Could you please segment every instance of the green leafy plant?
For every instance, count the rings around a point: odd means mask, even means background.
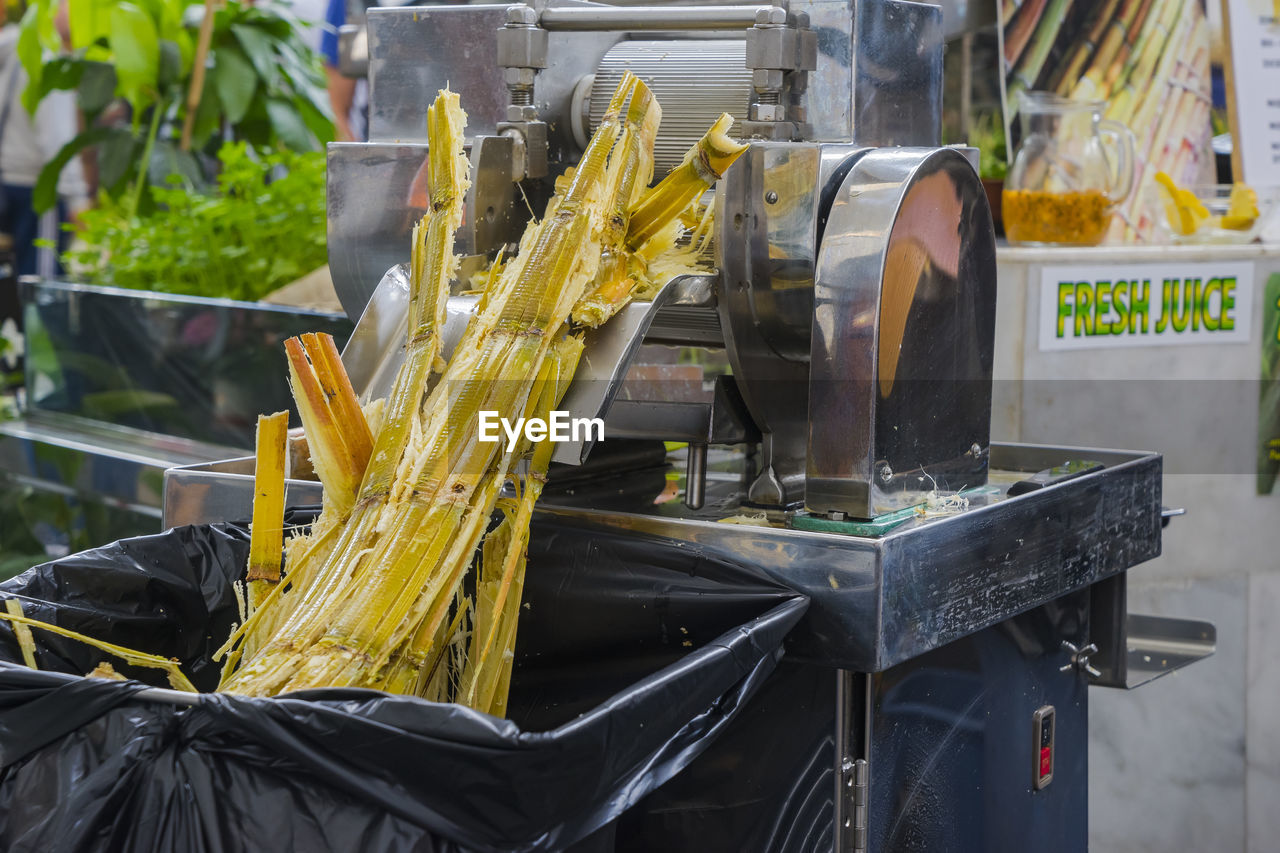
[[[219,173],[213,191],[195,189],[174,176],[167,185],[151,188],[156,205],[145,215],[132,215],[126,201],[107,200],[81,217],[81,246],[64,255],[64,263],[97,284],[253,301],[326,263],[325,162],[323,152],[275,152],[258,155],[242,142],[225,144],[218,150]]]
[[[969,144],[979,150],[979,175],[983,180],[1002,180],[1006,177],[1008,169],[1008,157],[1004,126],[997,110],[977,118],[972,122],[969,134]]]
[[[207,48],[202,57],[201,44],[206,5],[200,0],[69,0],[70,51],[66,49],[54,22],[61,0],[33,0],[22,20],[17,52],[30,80],[22,101],[30,112],[53,90],[74,90],[88,128],[62,148],[42,171],[35,189],[35,204],[41,211],[55,204],[57,176],[72,157],[91,145],[97,148],[100,191],[135,212],[154,204],[148,187],[165,184],[171,174],[193,188],[212,180],[212,155],[224,139],[242,140],[259,149],[318,150],[333,137],[333,123],[319,58],[299,37],[301,25],[282,8],[265,3],[254,6],[231,0],[215,11],[207,30]],[[106,122],[109,107],[121,99],[128,105],[132,120],[118,124]]]

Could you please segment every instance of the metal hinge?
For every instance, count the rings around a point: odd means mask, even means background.
[[[869,766],[865,759],[850,760],[846,759],[842,766],[846,795],[845,826],[843,826],[845,837],[852,839],[852,853],[865,853],[867,849],[868,817]]]

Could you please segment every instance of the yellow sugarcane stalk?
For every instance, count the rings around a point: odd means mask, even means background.
[[[130,664],[147,668],[155,668],[165,671],[171,686],[175,689],[190,692],[199,692],[180,669],[177,662],[159,656],[138,652],[93,638],[70,629],[22,616],[15,615],[7,610],[0,614],[0,620],[8,621],[16,627],[21,626],[38,628],[85,644],[113,655]]]
[[[251,610],[257,609],[280,579],[284,537],[283,530],[288,419],[290,413],[284,411],[258,417],[254,493],[247,574],[248,602]]]
[[[542,493],[554,448],[550,442],[542,442],[534,447],[515,516],[507,520],[506,545],[499,576],[491,585],[491,597],[484,610],[477,602],[477,611],[486,615],[485,620],[477,619],[475,653],[470,657],[468,672],[464,673],[459,701],[477,708],[491,709],[500,680],[501,666],[494,668],[490,662],[496,649],[501,661],[511,651],[515,636],[515,623],[519,610],[519,590],[523,583],[524,558],[534,506]],[[544,418],[559,405],[574,373],[583,348],[581,338],[563,338],[556,346],[537,408]],[[486,552],[486,559],[497,563],[496,554],[492,559]],[[505,695],[501,703],[505,708]]]
[[[12,627],[15,638],[18,642],[23,659],[27,667],[34,670],[38,669],[35,659],[35,647],[34,640],[29,627],[21,622],[13,622]],[[23,608],[17,598],[10,598],[5,600],[5,609],[8,614],[19,619],[24,618]]]
[[[608,178],[609,213],[601,241],[601,262],[591,292],[576,305],[572,315],[575,322],[596,328],[610,318],[628,301],[637,284],[636,276],[629,274],[625,245],[632,206],[652,178],[653,166],[652,149],[662,113],[646,87],[637,87],[631,99],[623,134],[610,160]]]
[[[630,250],[637,250],[652,238],[707,189],[712,186],[748,147],[728,137],[727,132],[734,119],[727,114],[722,114],[709,130],[685,155],[681,163],[674,169],[645,197],[631,214],[626,244]]]
[[[357,502],[333,544],[317,554],[318,564],[302,568],[308,581],[291,592],[297,597],[288,616],[259,653],[223,681],[224,689],[270,693],[289,681],[298,664],[297,655],[325,631],[325,614],[340,603],[342,587],[372,547],[382,511],[390,496],[392,480],[410,437],[409,430],[438,357],[449,281],[457,264],[452,254],[453,236],[461,222],[466,191],[469,187],[468,169],[462,145],[465,116],[454,93],[443,90],[427,113],[431,145],[428,162],[432,208],[415,229],[411,265],[409,334],[404,365],[397,375],[360,489]]]
[[[430,369],[439,369],[437,330],[443,325],[443,299],[458,263],[451,250],[467,182],[461,148],[460,108],[438,99],[429,116],[433,208],[414,235],[408,353],[375,435],[369,463],[347,517],[338,525],[325,516],[310,539],[289,547],[286,578],[229,644],[227,690],[261,696],[318,686],[364,686],[446,699],[460,683],[462,699],[485,711],[505,712],[529,523],[550,460],[551,444],[513,447],[480,440],[479,421],[482,411],[512,420],[546,411],[565,391],[582,344],[565,333],[570,315],[589,288],[618,283],[617,267],[600,270],[612,250],[630,266],[634,249],[671,228],[676,217],[746,148],[724,135],[730,119],[722,117],[676,172],[636,204],[653,168],[651,149],[659,113],[646,86],[627,73],[577,167],[561,178],[543,219],[525,230],[517,255],[490,272],[477,309],[439,380],[427,394]],[[483,539],[487,555],[475,606],[465,598],[462,585]],[[533,455],[515,503],[500,497],[519,460]],[[508,517],[496,534],[484,535],[499,504]],[[475,612],[470,643],[463,639],[467,614]],[[252,640],[260,649],[230,666]],[[268,609],[284,615],[273,623],[261,615]],[[313,366],[327,356],[310,355]]]
[[[556,198],[522,262],[506,268],[498,287],[504,298],[491,297],[485,311],[472,320],[452,362],[428,401],[423,447],[415,452],[416,460],[398,479],[401,489],[392,497],[401,510],[369,562],[374,569],[329,623],[326,639],[315,651],[319,659],[303,663],[298,679],[329,678],[334,671],[355,673],[361,667],[360,655],[367,655],[376,666],[385,663],[406,635],[417,632],[418,624],[409,614],[425,608],[431,621],[439,622],[470,557],[510,462],[508,453],[488,483],[483,475],[496,460],[497,445],[477,442],[479,411],[495,411],[509,418],[522,414],[533,380],[549,346],[550,332],[559,327],[580,293],[599,248],[590,238],[592,218],[601,218],[601,192],[608,152],[613,146],[620,111],[636,82],[632,77],[625,81],[563,195]]]

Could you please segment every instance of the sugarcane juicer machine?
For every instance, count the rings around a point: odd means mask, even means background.
[[[701,558],[739,563],[768,582],[808,594],[811,606],[772,682],[720,743],[627,814],[614,841],[620,850],[1085,850],[1087,843],[1087,685],[1133,686],[1213,651],[1213,625],[1127,614],[1124,571],[1161,553],[1161,457],[1154,453],[999,444],[990,440],[996,273],[994,227],[969,150],[940,147],[943,24],[939,7],[898,0],[793,0],[787,5],[607,5],[573,2],[373,8],[367,14],[370,142],[329,146],[329,261],[341,301],[357,326],[343,357],[357,389],[374,398],[389,388],[404,337],[409,230],[427,208],[425,110],[437,90],[449,84],[466,108],[473,181],[457,246],[465,276],[518,238],[526,220],[549,196],[553,179],[576,162],[623,71],[630,69],[649,84],[664,110],[656,151],[659,174],[673,165],[722,110],[752,147],[714,188],[715,270],[679,276],[587,335],[585,355],[562,409],[604,421],[605,440],[561,442],[530,547],[530,584],[560,562],[601,559],[597,540],[619,535],[665,541]],[[166,514],[170,523],[247,515],[251,461],[169,471]],[[457,337],[475,301],[462,293],[451,300],[446,338]],[[315,485],[291,480],[290,501],[315,499]],[[663,441],[688,444],[674,476]],[[702,353],[693,365],[672,363],[676,351]]]

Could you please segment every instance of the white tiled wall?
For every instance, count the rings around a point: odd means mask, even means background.
[[[1090,843],[1096,853],[1167,853],[1171,851],[1214,851],[1218,853],[1244,853],[1246,840],[1245,669],[1247,596],[1248,582],[1245,576],[1196,580],[1162,578],[1159,560],[1131,571],[1129,589],[1130,611],[1205,619],[1218,628],[1218,649],[1215,656],[1130,691],[1099,688],[1090,691]]]

